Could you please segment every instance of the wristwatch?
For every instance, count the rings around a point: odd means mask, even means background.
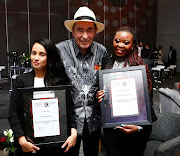
[[[142,131],[143,129],[143,127],[139,126],[137,126],[138,130],[138,132]]]

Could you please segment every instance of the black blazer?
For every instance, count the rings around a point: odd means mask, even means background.
[[[35,74],[34,70],[31,72],[19,75],[13,83],[13,90],[10,97],[10,102],[9,115],[8,119],[11,127],[14,133],[15,137],[17,137],[25,135],[25,133],[23,125],[23,115],[20,111],[19,106],[19,97],[20,95],[18,93],[17,88],[33,87],[34,85],[34,80]],[[73,112],[71,116],[71,127],[76,128],[75,120],[74,115],[74,111],[72,110]],[[45,85],[47,86],[46,83]],[[45,78],[46,80],[46,77]],[[72,100],[71,101],[72,103]],[[72,105],[73,107],[73,104]]]

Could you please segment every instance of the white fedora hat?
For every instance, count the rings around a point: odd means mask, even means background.
[[[97,32],[95,33],[98,33],[104,30],[104,24],[100,22],[97,22],[96,19],[94,12],[87,7],[85,5],[84,7],[80,7],[76,12],[74,15],[74,19],[72,20],[68,20],[64,21],[64,24],[67,29],[71,32],[72,32],[72,28],[74,24],[75,23],[79,21],[82,21],[91,22],[95,23],[97,27]]]

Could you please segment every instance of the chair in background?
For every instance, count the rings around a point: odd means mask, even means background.
[[[164,65],[158,65],[155,67],[160,69],[159,78],[160,83],[162,83],[164,81],[165,75],[164,71],[165,67]]]
[[[171,78],[170,70],[168,69],[164,69],[165,78],[167,76],[169,78]]]
[[[144,154],[144,156],[180,156],[180,114],[170,113],[165,113],[163,114],[159,113],[158,118],[158,120],[152,123],[152,130],[149,141],[147,143],[146,148]]]
[[[166,88],[161,88],[159,89],[160,103],[160,107],[161,113],[171,112],[172,113],[180,114],[180,95],[178,91],[172,89]]]
[[[165,66],[161,65],[157,65],[157,66],[152,68],[151,70],[153,77],[153,81],[155,82],[156,86],[152,88],[155,90],[158,90],[159,88],[159,83],[162,83],[164,80],[165,75],[164,72]]]
[[[0,66],[0,80],[2,78],[1,73],[2,70],[5,69],[5,66]]]
[[[152,72],[153,80],[155,84],[155,87],[153,87],[153,90],[158,90],[159,88],[159,84],[158,86],[159,82],[159,75],[160,69],[159,69],[155,67],[154,66],[151,70]]]
[[[5,70],[5,66],[0,66],[0,81],[2,79],[1,72],[4,68]],[[2,90],[2,87],[0,85],[0,90]]]
[[[33,67],[23,67],[15,66],[11,66],[10,69],[10,75],[11,83],[9,92],[11,93],[12,91],[12,86],[13,82],[16,78],[17,76],[23,73],[26,73],[32,71]]]
[[[168,67],[166,68],[170,70],[170,77],[174,78],[173,77],[175,73],[176,75],[176,65],[171,65]]]

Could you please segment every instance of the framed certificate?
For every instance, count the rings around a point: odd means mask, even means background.
[[[66,85],[62,85],[64,86],[49,87],[35,88],[18,88],[20,100],[20,111],[22,115],[22,124],[25,131],[26,139],[36,145],[49,145],[56,145],[60,146],[65,142],[66,138],[70,135],[71,123],[71,101],[70,86]]]
[[[119,126],[122,124],[146,125],[150,125],[152,122],[151,115],[151,111],[149,98],[147,80],[146,73],[146,69],[144,65],[140,66],[136,66],[124,68],[103,70],[99,71],[99,84],[100,90],[106,90],[106,93],[101,104],[101,112],[102,124],[103,128],[107,128]]]

